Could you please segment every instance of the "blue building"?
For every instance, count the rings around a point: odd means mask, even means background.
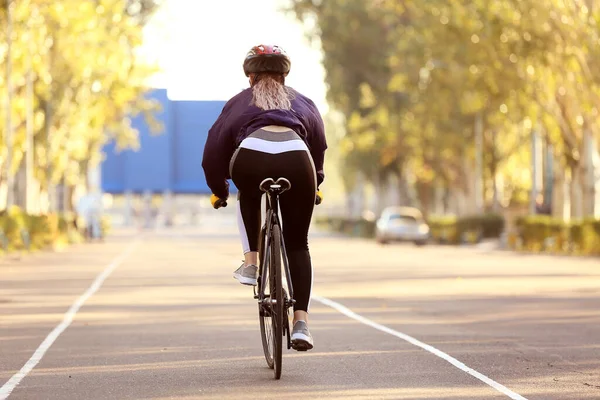
[[[156,117],[163,124],[164,130],[160,135],[151,134],[142,114],[138,115],[132,120],[132,124],[140,133],[139,138],[141,147],[138,151],[131,150],[117,151],[115,142],[108,143],[103,150],[105,159],[101,167],[101,185],[103,192],[113,194],[153,192],[151,193],[163,193],[168,191],[175,194],[211,194],[205,180],[201,164],[203,151],[209,129],[216,120],[226,101],[175,101],[168,99],[166,89],[158,89],[150,92],[148,96],[158,101],[163,108]]]

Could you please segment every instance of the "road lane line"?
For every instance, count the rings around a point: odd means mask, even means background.
[[[445,360],[454,366],[483,382],[498,391],[506,395],[513,400],[527,400],[526,398],[510,390],[501,384],[467,366],[458,360],[436,348],[420,341],[408,335],[392,329],[383,325],[379,324],[356,313],[341,304],[324,297],[312,295],[312,299],[317,301],[336,310],[350,318],[376,329],[404,340]]]
[[[89,298],[97,291],[116,268],[120,266],[142,241],[141,239],[137,239],[130,244],[122,253],[109,264],[105,268],[96,278],[91,285],[71,306],[64,316],[62,322],[53,329],[22,368],[16,373],[0,388],[0,400],[6,400],[11,393],[18,385],[33,369],[41,360],[47,351],[59,336],[69,327],[78,311]]]

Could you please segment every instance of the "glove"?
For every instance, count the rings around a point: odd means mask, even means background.
[[[214,209],[218,209],[222,207],[227,207],[227,201],[224,199],[222,199],[213,194],[212,193],[210,200],[212,205]]]
[[[322,192],[319,190],[318,189],[316,196],[315,204],[318,205],[322,203],[323,197]]]

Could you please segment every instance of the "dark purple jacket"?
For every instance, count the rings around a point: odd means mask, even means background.
[[[317,187],[324,181],[323,165],[324,161],[324,154],[327,147],[323,121],[319,112],[313,101],[294,90],[295,97],[292,101],[292,110],[263,110],[251,104],[252,98],[252,89],[248,88],[232,98],[225,105],[217,120],[209,131],[204,150],[202,163],[207,183],[212,192],[220,198],[226,199],[229,194],[229,162],[235,150],[245,138],[255,131],[265,126],[272,125],[277,125],[291,128],[303,138],[309,149],[317,171]]]

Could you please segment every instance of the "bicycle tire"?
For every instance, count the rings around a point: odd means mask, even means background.
[[[270,288],[274,291],[275,302],[272,306],[272,316],[271,320],[273,325],[273,333],[274,339],[273,343],[274,375],[275,379],[280,379],[282,370],[282,362],[283,332],[285,320],[287,320],[287,312],[284,316],[285,307],[283,298],[282,277],[282,266],[281,233],[279,225],[274,225],[272,231],[270,255],[271,260],[270,265],[270,275],[273,283]]]
[[[259,303],[258,305],[261,340],[264,354],[267,365],[270,369],[274,369],[274,360],[273,358],[274,350],[272,346],[274,338],[272,327],[272,318],[268,309]],[[267,294],[267,292],[262,290],[261,285],[262,280],[261,279],[262,274],[266,274],[269,299],[270,297],[271,278],[269,271],[270,260],[267,260],[266,265],[261,265],[258,281],[258,287],[259,293],[263,293]],[[259,259],[262,264],[263,258],[265,235],[265,228],[263,227],[261,231],[261,240],[259,244]]]

